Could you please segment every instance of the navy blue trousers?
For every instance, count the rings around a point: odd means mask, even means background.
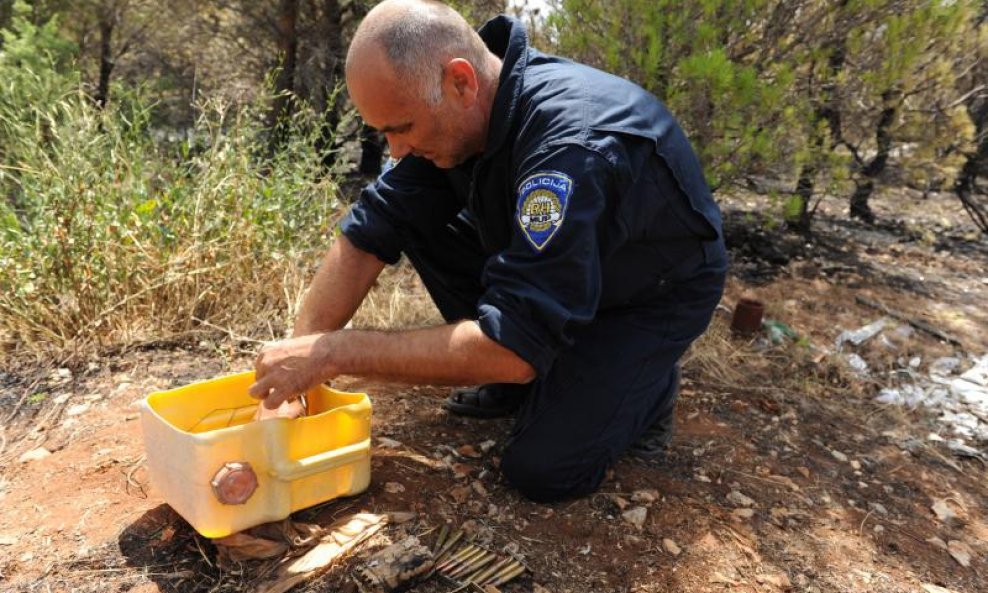
[[[529,499],[545,502],[580,496],[597,490],[608,469],[652,423],[673,413],[677,392],[673,383],[673,369],[687,348],[706,328],[722,294],[727,263],[722,241],[710,242],[696,241],[694,247],[676,255],[682,263],[671,281],[643,301],[601,311],[591,323],[572,328],[573,344],[560,351],[549,372],[531,383],[502,456],[501,469],[507,480]],[[476,306],[484,288],[479,284],[485,257],[468,216],[461,215],[441,233],[431,235],[428,241],[414,241],[405,251],[444,318],[450,322],[477,317]]]

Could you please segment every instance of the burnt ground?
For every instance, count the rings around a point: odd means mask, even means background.
[[[931,411],[878,405],[873,398],[898,360],[920,357],[922,368],[939,356],[988,354],[988,242],[974,238],[948,197],[879,204],[879,214],[898,222],[874,228],[843,220],[839,212],[823,212],[812,238],[753,230],[746,222],[768,207],[755,196],[735,199],[725,210],[735,264],[723,310],[686,362],[676,439],[661,461],[620,460],[597,495],[547,506],[520,499],[498,476],[498,454],[510,427],[510,420],[467,421],[439,410],[446,389],[339,381],[336,386],[368,391],[374,403],[372,483],[365,493],[297,513],[296,519],[324,525],[351,512],[413,511],[416,519],[388,527],[357,552],[296,591],[338,591],[361,556],[408,533],[430,542],[441,523],[459,526],[494,549],[511,548],[532,570],[501,589],[513,592],[787,591],[976,592],[988,590],[988,494],[984,462],[956,456],[930,433],[952,438]],[[258,561],[220,565],[215,547],[178,517],[148,483],[136,403],[148,393],[250,367],[242,345],[219,339],[123,351],[69,368],[21,364],[0,374],[0,589],[4,591],[96,591],[167,592],[249,591],[267,565]],[[864,295],[959,339],[959,347],[920,330],[856,349],[873,369],[869,376],[854,375],[831,349],[841,329],[855,329],[883,315],[855,299]],[[764,300],[768,316],[789,325],[801,337],[777,343],[729,337],[729,311],[742,294]],[[416,590],[445,592],[453,588],[435,579]],[[943,521],[931,508],[939,500],[956,515]],[[51,455],[22,462],[24,454],[42,447]],[[637,525],[623,513],[644,507],[644,519]],[[966,567],[956,558],[958,550],[971,553]]]

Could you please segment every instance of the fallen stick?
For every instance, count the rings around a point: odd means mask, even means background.
[[[859,303],[880,311],[894,318],[907,323],[917,329],[928,333],[944,341],[963,348],[963,343],[957,338],[942,331],[923,321],[911,317],[901,312],[894,310],[879,302],[863,296],[855,296],[855,300]]]
[[[340,559],[380,530],[388,520],[386,516],[367,513],[361,513],[340,520],[333,524],[322,538],[322,542],[302,556],[288,563],[280,565],[277,573],[253,589],[257,593],[284,593],[302,581],[318,576],[327,570]]]

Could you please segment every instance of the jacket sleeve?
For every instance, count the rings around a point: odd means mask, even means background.
[[[479,325],[486,335],[514,352],[533,366],[539,376],[546,375],[559,349],[572,342],[571,332],[574,326],[587,323],[594,318],[601,296],[601,268],[598,232],[612,179],[610,164],[598,153],[576,145],[566,145],[529,157],[519,168],[513,196],[516,206],[509,247],[489,260],[483,279],[486,290],[478,305]]]
[[[425,159],[407,156],[365,188],[340,224],[340,230],[356,247],[374,255],[386,264],[397,263],[409,240],[415,236],[428,236],[445,226],[463,207],[456,198],[445,174]]]

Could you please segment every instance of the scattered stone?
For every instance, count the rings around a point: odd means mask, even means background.
[[[496,441],[492,440],[487,440],[479,444],[482,453],[486,454],[496,446]]]
[[[451,467],[455,479],[465,479],[469,477],[472,473],[473,469],[469,465],[458,463],[454,463]]]
[[[58,368],[57,371],[57,377],[63,379],[72,379],[72,373],[70,369],[66,368]]]
[[[947,546],[949,554],[963,567],[969,567],[973,553],[970,547],[966,544],[960,541],[952,540],[948,542]]]
[[[951,526],[955,526],[961,522],[959,518],[945,499],[939,499],[930,507],[940,521],[946,525]]]
[[[619,511],[623,511],[627,509],[631,504],[628,500],[621,496],[616,494],[607,494],[607,499],[616,506]]]
[[[13,545],[17,543],[17,539],[12,536],[0,535],[0,546],[8,546]]]
[[[550,593],[552,592],[548,589],[542,586],[537,583],[533,583],[532,587],[532,593]]]
[[[669,538],[663,538],[662,543],[663,549],[668,553],[675,557],[680,555],[682,551],[675,541]]]
[[[67,408],[65,414],[70,417],[80,415],[84,413],[90,409],[91,405],[88,403],[79,403],[71,406]]]
[[[404,524],[412,521],[416,519],[418,515],[414,512],[392,512],[387,514],[389,524],[399,525]]]
[[[465,485],[454,488],[449,491],[450,495],[457,504],[462,504],[472,497],[472,487],[468,485]]]
[[[851,467],[855,470],[860,470],[862,466],[860,462],[861,461],[854,459],[856,460],[851,460],[850,463]]]
[[[488,496],[488,492],[482,483],[479,480],[472,482],[471,487],[478,495],[483,496]]]
[[[711,479],[707,476],[703,474],[697,474],[695,477],[696,480],[700,482],[706,483],[710,483]]]
[[[726,495],[726,499],[735,506],[750,507],[754,505],[755,501],[751,498],[736,490],[733,490]]]
[[[712,584],[724,584],[733,586],[739,584],[735,580],[731,578],[726,576],[719,572],[714,572],[714,574],[709,578],[708,582]]]
[[[887,516],[889,511],[880,503],[872,502],[868,504],[874,511],[880,515]]]
[[[43,459],[52,455],[50,451],[43,447],[40,447],[24,453],[19,457],[18,461],[21,463],[25,463]]]
[[[792,586],[790,579],[785,573],[774,573],[772,574],[762,574],[756,575],[755,580],[760,584],[768,584],[781,589],[790,589]]]
[[[946,543],[940,538],[936,536],[929,538],[925,541],[931,544],[940,549],[944,551],[948,551],[948,547]]]
[[[809,468],[802,466],[796,468],[797,470],[804,478],[809,479],[810,477],[810,472]]]
[[[646,490],[641,490],[635,491],[632,495],[631,500],[636,503],[651,504],[655,502],[659,499],[659,494],[657,490],[651,489]]]
[[[396,449],[402,447],[402,443],[396,440],[386,437],[378,437],[378,443],[380,447],[391,449]]]
[[[922,587],[926,593],[956,593],[954,590],[931,584],[927,583],[922,583]]]
[[[26,552],[19,557],[19,560],[24,563],[27,563],[32,561],[35,555],[31,552]]]
[[[477,459],[483,456],[481,452],[477,451],[472,445],[466,444],[456,449],[456,451],[460,456],[473,459]]]
[[[394,494],[401,493],[405,491],[405,487],[401,484],[396,482],[389,482],[385,484],[385,491],[389,493]]]
[[[622,517],[625,521],[639,529],[643,526],[647,516],[647,510],[645,507],[639,506],[622,513]]]
[[[750,520],[754,515],[754,510],[749,508],[741,508],[739,509],[734,509],[732,512],[733,517],[739,520]]]
[[[835,450],[831,450],[830,452],[833,457],[839,461],[844,463],[848,462],[848,456],[843,453],[839,451]]]

